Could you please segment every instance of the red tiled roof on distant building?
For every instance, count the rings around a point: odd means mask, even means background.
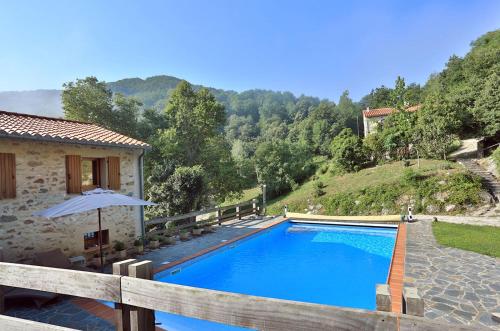
[[[0,137],[17,138],[24,138],[36,140],[53,141],[68,143],[99,145],[104,145],[112,147],[118,147],[141,148],[149,149],[151,147],[146,143],[106,129],[94,124],[76,121],[11,112],[0,111]]]
[[[368,118],[373,117],[375,117],[386,116],[396,111],[394,108],[386,107],[387,108],[368,109],[363,111],[363,116]],[[411,112],[415,112],[421,108],[421,104],[419,104],[407,108],[407,111]]]

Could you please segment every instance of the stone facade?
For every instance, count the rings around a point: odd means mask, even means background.
[[[14,153],[16,160],[16,199],[0,199],[0,245],[3,249],[6,261],[13,262],[26,262],[32,259],[34,252],[60,248],[67,256],[82,255],[90,257],[95,253],[91,250],[84,251],[84,233],[98,231],[97,211],[78,214],[51,219],[31,216],[34,211],[45,209],[76,195],[66,193],[66,170],[65,155],[103,158],[117,155],[120,159],[120,171],[121,193],[139,197],[140,187],[138,158],[142,150],[134,149],[48,142],[20,139],[11,139],[1,138],[0,143],[0,153]],[[102,209],[102,229],[109,229],[109,241],[112,245],[114,240],[123,241],[128,247],[132,246],[133,240],[141,234],[140,207],[111,207]]]
[[[364,131],[364,135],[365,137],[369,135],[371,133],[375,132],[378,125],[383,121],[386,116],[369,117],[363,116]]]

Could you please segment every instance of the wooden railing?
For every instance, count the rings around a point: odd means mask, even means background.
[[[316,304],[252,296],[152,281],[152,262],[146,261],[127,260],[113,264],[113,275],[68,270],[0,262],[0,285],[26,288],[115,302],[115,317],[117,330],[151,331],[155,328],[153,310],[160,311],[237,326],[263,330],[418,330],[422,329],[440,331],[452,328],[448,325],[434,322],[421,318],[384,312],[345,308]],[[0,315],[0,330],[20,330],[24,331],[39,330],[51,331],[56,330],[66,331],[70,329]],[[453,330],[472,330],[467,327],[453,326]]]
[[[185,214],[166,217],[159,217],[145,221],[145,226],[148,227],[156,226],[157,229],[148,233],[148,235],[159,234],[164,234],[166,224],[172,222],[177,230],[182,230],[187,228],[191,228],[197,225],[210,225],[221,224],[228,221],[236,219],[240,219],[245,216],[258,213],[259,211],[256,198],[252,200],[246,201],[231,205],[211,208],[203,210],[190,212]],[[206,219],[197,221],[196,217],[213,214]]]

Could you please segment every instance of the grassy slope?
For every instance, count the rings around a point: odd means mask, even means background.
[[[356,173],[352,173],[339,176],[332,176],[329,172],[318,176],[320,180],[327,186],[323,189],[326,192],[325,197],[342,192],[357,191],[371,186],[383,184],[398,184],[405,168],[401,162],[397,161],[371,168],[364,169]],[[311,198],[314,190],[313,181],[308,181],[292,192],[276,199],[269,204],[269,213],[274,214],[281,213],[283,206],[286,204],[290,206],[304,205],[309,197]],[[441,170],[443,166],[451,164],[456,170],[459,166],[444,161],[434,160],[420,160],[420,170],[423,174],[430,175],[440,172],[446,172],[457,171],[453,169]],[[416,161],[412,161],[411,169],[417,170]]]
[[[486,226],[480,226],[457,224],[453,224],[442,222],[434,222],[432,226],[434,235],[439,244],[446,246],[467,250],[495,257],[500,257],[500,227]]]

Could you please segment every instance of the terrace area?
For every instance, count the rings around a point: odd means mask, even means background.
[[[500,282],[500,264],[498,259],[450,248],[442,248],[435,242],[430,229],[431,222],[427,220],[407,224],[406,257],[394,257],[402,262],[393,262],[393,273],[404,272],[404,286],[417,287],[424,301],[424,312],[426,320],[433,320],[437,322],[433,327],[445,327],[450,323],[465,330],[477,330],[485,327],[500,331],[500,325],[492,319],[491,314],[500,310],[498,294]],[[83,330],[115,330],[115,310],[91,299],[62,296],[53,303],[39,309],[24,304],[10,305],[5,315]],[[203,254],[212,247],[232,241],[281,221],[284,218],[262,217],[251,215],[240,219],[231,220],[218,227],[215,232],[167,247],[150,251],[136,257],[139,260],[150,260],[155,271],[163,269],[174,261],[182,261],[187,257]],[[109,267],[106,272],[111,273]]]

